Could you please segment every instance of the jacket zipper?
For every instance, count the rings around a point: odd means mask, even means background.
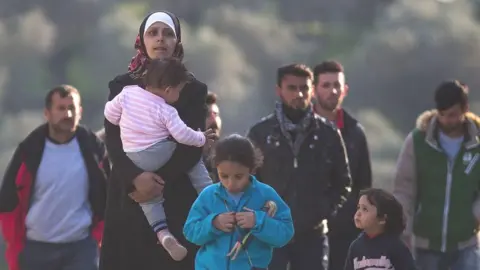
[[[448,224],[448,219],[450,207],[450,199],[453,176],[452,175],[455,162],[455,158],[452,162],[448,161],[447,162],[447,179],[445,195],[445,200],[443,213],[442,230],[441,252],[446,252],[447,246]]]
[[[232,247],[232,245],[233,239],[235,234],[233,231],[232,234],[230,238],[229,249],[230,251]],[[231,261],[229,257],[225,258],[227,259],[227,270],[231,269],[230,268],[230,261]]]
[[[229,247],[227,251],[227,252],[232,249],[232,245],[233,239],[235,235],[235,231],[234,230],[231,234],[230,240]],[[229,209],[228,203],[229,203],[227,199],[221,198],[224,202],[227,212],[230,212],[230,207]],[[226,269],[229,270],[230,268],[230,258],[226,257],[227,262]]]
[[[234,228],[234,230],[231,235],[230,239],[229,248],[227,252],[233,248],[232,244],[234,240],[233,240],[235,236],[236,228]],[[238,211],[240,205],[240,202],[243,197],[243,195],[236,207],[234,208],[235,212],[239,212]],[[230,211],[227,200],[226,200],[222,198],[224,201],[227,211]],[[227,270],[231,269],[230,268],[230,258],[227,258]],[[250,197],[242,204],[245,205],[249,202]]]
[[[292,147],[291,147],[294,158],[293,161],[293,168],[297,169],[298,167],[298,157],[300,150],[301,149],[298,149],[298,152],[296,152],[293,145],[295,144],[295,141],[292,141]],[[313,134],[313,130],[308,130],[306,133],[304,138],[300,144],[299,148],[305,143],[305,141],[312,132]]]

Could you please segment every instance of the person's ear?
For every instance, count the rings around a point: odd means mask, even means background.
[[[281,87],[278,85],[277,84],[275,90],[276,88],[276,92],[277,96],[281,97]]]
[[[314,84],[313,83],[311,88],[312,96],[315,100],[317,97],[316,85]]]
[[[44,111],[44,117],[46,121],[48,121],[50,117],[50,113],[49,109],[45,108]]]
[[[347,84],[346,83],[344,87],[344,91],[343,95],[346,96],[348,95],[349,89],[349,85]]]
[[[385,214],[384,217],[380,218],[379,219],[379,224],[384,225],[386,225],[387,220],[387,216]]]
[[[78,115],[80,121],[82,118],[83,111],[83,107],[81,106],[80,105],[78,111],[79,109]]]

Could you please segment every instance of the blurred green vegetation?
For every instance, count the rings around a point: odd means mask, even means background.
[[[210,89],[219,95],[225,134],[233,132],[243,133],[261,117],[271,112],[275,95],[274,90],[276,67],[293,62],[301,62],[313,65],[325,59],[338,59],[345,64],[350,91],[345,106],[360,119],[365,128],[370,145],[374,171],[375,185],[389,189],[396,156],[405,135],[413,126],[417,115],[432,106],[432,93],[437,84],[444,79],[457,78],[467,83],[472,90],[480,87],[480,55],[480,29],[476,19],[478,12],[478,1],[460,0],[447,4],[432,0],[335,0],[300,0],[296,1],[278,0],[221,0],[173,0],[151,1],[108,0],[96,1],[66,0],[61,2],[42,0],[5,0],[0,2],[0,85],[0,172],[4,169],[14,148],[34,127],[43,121],[43,101],[45,93],[56,84],[71,83],[81,91],[84,109],[83,122],[94,129],[102,128],[103,108],[108,92],[108,83],[114,76],[125,72],[129,61],[134,54],[133,43],[141,20],[150,11],[169,10],[181,17],[187,64],[197,77],[208,84]],[[473,111],[479,109],[478,92],[472,91]]]

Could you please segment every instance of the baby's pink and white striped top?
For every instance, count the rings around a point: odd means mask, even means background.
[[[114,98],[106,103],[104,113],[106,119],[113,124],[120,126],[122,144],[125,152],[136,152],[144,150],[153,145],[161,141],[166,139],[171,135],[177,142],[182,144],[200,147],[204,145],[206,141],[204,134],[200,131],[196,131],[188,127],[180,118],[176,109],[170,105],[166,103],[164,99],[136,85],[124,87],[122,91]]]

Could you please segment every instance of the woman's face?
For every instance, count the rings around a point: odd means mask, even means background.
[[[162,22],[156,22],[147,29],[144,35],[144,42],[147,53],[150,59],[161,59],[172,56],[175,49],[177,43],[177,39],[173,30],[166,24]]]

